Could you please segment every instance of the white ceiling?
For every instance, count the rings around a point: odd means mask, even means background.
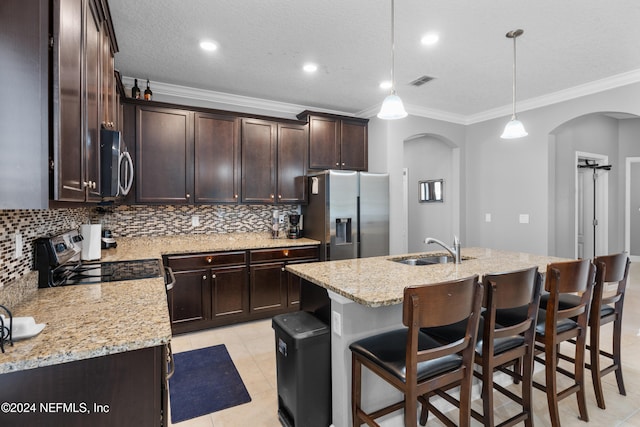
[[[116,54],[116,68],[125,76],[224,93],[238,95],[363,116],[374,115],[388,92],[379,88],[379,82],[389,79],[391,64],[391,3],[386,0],[109,0],[120,52]],[[570,96],[640,80],[640,0],[395,0],[396,25],[395,70],[397,92],[410,113],[425,115],[446,115],[465,121],[494,110],[505,114],[510,107],[512,80],[512,41],[504,36],[509,30],[523,28],[525,34],[517,39],[518,104],[526,108],[527,100],[540,99],[577,86]],[[429,30],[440,33],[440,43],[431,47],[422,46],[419,39]],[[202,38],[215,40],[221,46],[213,54],[202,51],[198,45]],[[437,79],[418,88],[409,86],[409,82],[425,74]],[[302,64],[308,61],[316,62],[320,68],[313,76],[302,72]]]

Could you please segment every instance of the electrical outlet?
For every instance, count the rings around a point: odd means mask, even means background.
[[[284,214],[280,214],[278,218],[279,224],[284,224],[284,219],[285,215]]]
[[[15,236],[15,251],[14,258],[19,258],[23,256],[23,237],[21,233],[16,233]]]
[[[332,311],[332,327],[333,331],[336,335],[341,336],[342,334],[342,329],[341,314],[335,311]]]
[[[191,217],[192,221],[192,226],[195,227],[200,226],[200,223],[199,216],[195,215]]]

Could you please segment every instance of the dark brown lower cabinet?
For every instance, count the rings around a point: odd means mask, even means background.
[[[287,284],[285,279],[286,275],[285,266],[284,262],[270,263],[251,266],[250,271],[250,301],[251,313],[264,313],[277,311],[281,311],[287,308]]]
[[[165,264],[173,269],[176,279],[173,289],[168,294],[169,309],[172,323],[172,332],[176,334],[263,318],[299,309],[300,278],[285,271],[286,264],[297,262],[313,262],[319,260],[319,246],[304,246],[302,247],[246,250],[240,251],[166,255],[164,259]]]
[[[82,427],[86,426],[105,427],[119,426],[152,427],[168,425],[167,415],[166,358],[166,346],[158,346],[131,351],[0,375],[0,401],[4,405],[0,417],[0,424],[4,426],[53,426]]]

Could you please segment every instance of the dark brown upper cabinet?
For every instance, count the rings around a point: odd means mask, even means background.
[[[239,132],[239,122],[238,117],[195,112],[195,178],[194,201],[198,203],[235,203],[239,202],[240,155]]]
[[[148,203],[186,204],[193,201],[193,143],[194,139],[193,126],[193,113],[185,110],[139,105],[136,109],[136,165],[135,169],[136,197],[137,202]]]
[[[136,106],[136,201],[140,203],[162,203],[173,204],[196,203],[238,203],[239,199],[240,159],[239,120],[236,116],[201,112],[178,108],[171,108],[138,102]]]
[[[96,0],[55,0],[53,4],[53,62],[52,95],[53,99],[52,124],[53,143],[51,155],[53,200],[79,202],[100,200],[100,126],[112,126],[115,113],[113,55],[117,50],[110,19],[104,2]]]
[[[368,120],[308,111],[304,111],[297,116],[300,120],[307,120],[309,127],[309,169],[319,170],[330,169],[339,169],[365,171],[368,169]]]
[[[242,203],[303,203],[306,199],[306,187],[304,183],[306,173],[307,125],[283,123],[257,119],[242,119]]]

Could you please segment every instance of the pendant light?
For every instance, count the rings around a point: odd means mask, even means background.
[[[380,111],[377,115],[378,118],[388,120],[398,119],[406,117],[407,113],[404,108],[402,101],[399,96],[396,95],[394,76],[394,60],[395,62],[394,53],[394,0],[391,0],[391,57],[392,61],[391,74],[391,94],[386,97],[383,102]]]
[[[513,39],[513,91],[512,89],[513,97],[513,110],[511,120],[507,123],[501,136],[504,139],[513,139],[523,137],[528,135],[521,121],[518,120],[516,114],[516,38],[523,34],[523,29],[517,29],[507,33],[505,37]]]

